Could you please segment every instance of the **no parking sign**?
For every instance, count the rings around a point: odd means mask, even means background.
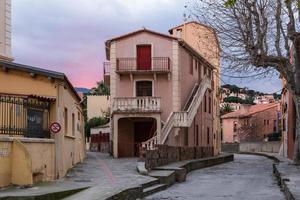
[[[61,128],[61,125],[59,123],[55,122],[51,124],[50,127],[50,131],[55,134],[60,132]]]

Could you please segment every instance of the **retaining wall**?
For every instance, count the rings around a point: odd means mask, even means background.
[[[213,147],[209,146],[205,147],[182,147],[163,145],[157,145],[155,150],[146,150],[144,155],[145,161],[145,165],[146,169],[150,171],[151,169],[174,162],[178,162],[179,161],[195,159],[211,157],[214,156],[213,153]]]

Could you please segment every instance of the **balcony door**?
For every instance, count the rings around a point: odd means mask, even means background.
[[[137,45],[137,70],[151,70],[151,45]]]

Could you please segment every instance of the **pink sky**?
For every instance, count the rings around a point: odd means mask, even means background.
[[[183,16],[187,0],[108,0],[53,0],[49,1],[25,0],[12,0],[12,34],[13,54],[15,62],[48,69],[65,73],[69,78],[75,87],[83,87],[90,88],[95,86],[96,82],[102,79],[102,64],[105,60],[104,42],[112,37],[136,30],[145,27],[160,32],[166,33],[169,28],[182,23]],[[278,79],[256,80],[245,80],[227,79],[223,77],[226,83],[236,84],[242,87],[248,87],[265,92],[277,91],[281,87]]]

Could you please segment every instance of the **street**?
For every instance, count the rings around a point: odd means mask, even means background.
[[[218,199],[235,200],[243,200],[247,199],[256,200],[281,200],[285,199],[283,194],[277,184],[275,178],[272,174],[272,165],[273,161],[267,158],[258,156],[248,155],[235,155],[235,160],[233,162],[195,171],[189,173],[186,182],[174,185],[164,191],[155,194],[146,198],[146,200],[161,200],[159,199],[169,200],[173,199],[180,200],[197,200],[201,199],[210,200]]]

